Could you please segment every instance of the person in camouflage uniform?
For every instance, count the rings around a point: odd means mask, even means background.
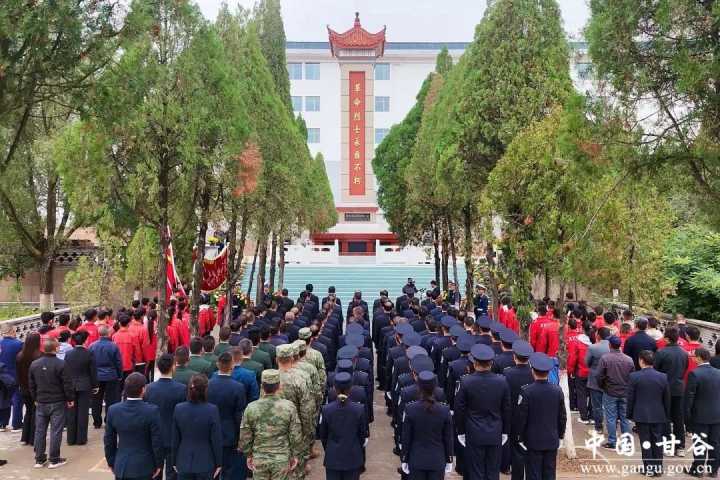
[[[262,381],[263,396],[247,406],[240,427],[239,446],[246,456],[248,467],[253,471],[254,480],[290,480],[298,469],[299,455],[304,446],[300,420],[295,405],[282,397],[281,374],[276,370],[264,370],[261,377]]]
[[[295,351],[293,345],[285,344],[277,347],[276,356],[280,373],[281,396],[290,401],[296,406],[299,415],[302,428],[302,446],[299,460],[300,464],[296,470],[294,478],[300,479],[304,478],[306,462],[309,456],[310,444],[309,439],[314,438],[315,430],[315,414],[316,410],[315,397],[313,396],[311,380],[308,374],[303,371],[293,367]]]
[[[313,396],[316,404],[315,415],[315,420],[317,420],[324,395],[324,384],[316,367],[306,359],[307,344],[302,340],[297,340],[293,343],[294,351],[298,354],[294,356],[294,365],[295,367],[304,371],[310,376]]]
[[[320,352],[310,347],[308,343],[312,335],[310,328],[305,327],[300,329],[298,335],[300,340],[306,343],[306,347],[305,360],[314,366],[317,370],[320,377],[320,383],[322,387],[323,397],[327,380],[327,374],[324,359]],[[321,403],[322,405],[322,398]]]

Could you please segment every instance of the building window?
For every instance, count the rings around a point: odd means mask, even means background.
[[[307,129],[308,143],[315,144],[320,143],[320,129],[318,128],[309,128]]]
[[[300,63],[288,63],[288,68],[289,78],[292,80],[301,80],[302,78],[302,64]]]
[[[302,97],[300,96],[292,96],[291,99],[292,103],[293,111],[298,112],[302,111]]]
[[[377,63],[374,68],[375,74],[375,80],[390,80],[390,65],[386,63]]]
[[[584,80],[590,79],[592,72],[592,63],[577,63],[576,68],[577,74],[579,79]]]
[[[309,96],[305,97],[305,111],[320,111],[320,97],[318,96]]]
[[[346,222],[370,222],[371,218],[371,213],[345,213],[344,218]]]
[[[375,99],[375,111],[378,112],[389,112],[389,108],[390,98],[387,96],[376,96]]]
[[[305,63],[305,80],[320,80],[320,63]]]
[[[384,128],[376,128],[375,131],[375,145],[380,144],[388,133],[390,129]]]

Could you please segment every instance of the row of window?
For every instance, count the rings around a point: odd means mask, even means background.
[[[304,96],[304,111],[316,112],[320,110],[320,96]],[[375,96],[375,112],[389,112],[390,108],[390,97],[386,96]],[[303,111],[303,97],[299,96],[292,96],[291,98],[293,110],[299,112]]]
[[[287,65],[290,80],[303,80],[303,69],[304,71],[304,79],[309,80],[320,80],[320,63],[306,63],[292,62]],[[390,80],[390,65],[386,63],[377,63],[374,68],[374,76],[375,80]]]
[[[308,128],[307,130],[308,134],[307,139],[308,143],[313,144],[320,143],[320,128]],[[390,129],[386,128],[376,128],[374,132],[374,144],[380,144],[388,133]]]

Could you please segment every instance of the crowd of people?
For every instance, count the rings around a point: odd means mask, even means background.
[[[357,291],[345,309],[332,286],[321,301],[309,283],[296,301],[284,290],[273,296],[267,289],[258,306],[222,300],[215,311],[203,295],[196,326],[191,325],[188,301],[183,296],[169,300],[164,348],[158,350],[158,300],[143,299],[115,312],[108,308],[86,310],[81,318],[43,312],[39,329],[18,340],[13,325],[4,324],[0,344],[0,427],[20,434],[20,442],[34,448],[35,468],[57,468],[68,462],[61,454],[63,431],[68,445],[86,445],[89,425],[104,430],[103,443],[106,460],[116,478],[222,479],[304,479],[310,472],[309,460],[322,454],[315,441],[323,446],[325,475],[330,480],[357,480],[364,470],[376,388],[382,390],[402,479],[436,480],[455,470],[467,480],[498,479],[501,472],[514,479],[555,479],[557,454],[573,411],[605,448],[618,450],[636,432],[640,440],[644,475],[662,475],[664,455],[685,456],[687,436],[691,435],[694,459],[687,472],[694,476],[718,475],[720,437],[720,359],[702,346],[698,328],[686,324],[681,316],[661,332],[656,318],[614,313],[568,298],[562,307],[549,299],[536,302],[530,325],[521,325],[510,297],[503,297],[494,313],[484,287],[478,286],[468,312],[455,287],[443,293],[433,281],[422,300],[411,278],[396,299],[383,290],[369,305]],[[560,352],[566,349],[569,405],[559,384]],[[696,449],[699,440],[707,449]]]

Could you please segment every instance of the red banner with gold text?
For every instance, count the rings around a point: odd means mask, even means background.
[[[365,72],[351,71],[349,75],[349,167],[349,195],[365,195],[365,112],[366,108],[365,101]]]
[[[210,260],[206,258],[203,262],[203,274],[201,290],[204,291],[212,291],[223,285],[227,277],[228,269],[228,247],[226,246],[214,259]]]

